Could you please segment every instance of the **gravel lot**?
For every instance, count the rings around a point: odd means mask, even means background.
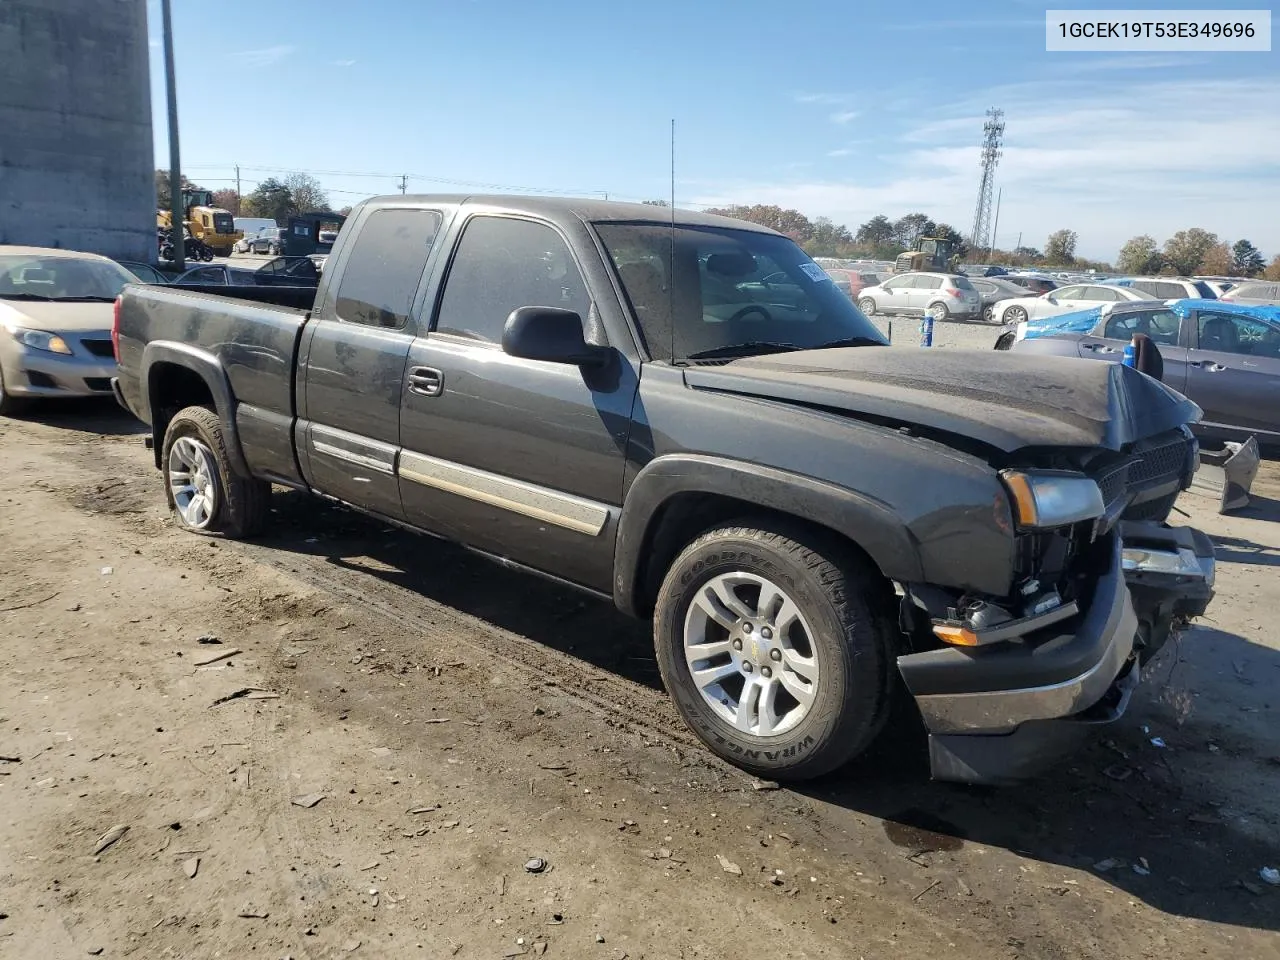
[[[719,958],[758,954],[820,958],[1280,958],[1280,890],[1260,878],[1261,867],[1280,867],[1280,732],[1280,644],[1271,617],[1280,606],[1280,469],[1265,464],[1250,511],[1225,519],[1190,495],[1179,506],[1219,544],[1219,595],[1209,614],[1157,660],[1126,718],[1060,771],[1016,789],[974,790],[928,783],[910,723],[854,768],[800,789],[765,789],[708,757],[684,731],[658,682],[647,626],[623,620],[608,607],[294,494],[277,493],[272,534],[252,545],[201,539],[174,530],[138,424],[108,405],[82,405],[0,425],[0,957],[418,957]],[[939,325],[940,344],[989,346],[993,328]]]

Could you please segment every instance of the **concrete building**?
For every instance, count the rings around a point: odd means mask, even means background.
[[[25,244],[86,250],[122,259],[154,260],[156,219],[146,0],[0,0],[0,244]]]

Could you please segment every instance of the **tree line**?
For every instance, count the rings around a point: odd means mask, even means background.
[[[252,217],[273,219],[278,223],[285,223],[292,216],[304,213],[336,213],[346,216],[350,211],[350,206],[334,212],[327,195],[317,178],[304,173],[292,173],[280,178],[268,178],[260,182],[250,194],[241,196],[234,189],[224,188],[212,192],[213,206],[226,210],[236,217]],[[168,209],[171,201],[171,179],[167,170],[156,169],[155,182],[158,209]],[[182,189],[206,190],[185,176],[185,174],[181,177]]]
[[[1196,227],[1178,231],[1161,246],[1149,235],[1134,236],[1122,246],[1117,263],[1118,268],[1125,273],[1145,275],[1159,274],[1189,276],[1194,275],[1210,276],[1257,277],[1280,280],[1280,256],[1276,256],[1268,267],[1261,252],[1246,238],[1231,243],[1204,229]]]
[[[1134,237],[1122,247],[1116,265],[1075,256],[1079,236],[1073,229],[1059,229],[1048,235],[1043,249],[1024,245],[1011,250],[970,251],[964,238],[954,227],[917,212],[893,219],[885,215],[874,216],[853,231],[824,217],[810,218],[798,210],[771,205],[757,204],[712,208],[706,211],[767,226],[792,238],[812,256],[858,259],[893,260],[900,253],[913,249],[921,237],[946,238],[956,244],[962,259],[980,258],[987,262],[1006,266],[1072,268],[1140,275],[1196,275],[1280,278],[1280,255],[1267,266],[1263,256],[1250,241],[1243,239],[1230,243],[1199,227],[1176,232],[1162,247],[1148,235]],[[647,201],[665,207],[665,201]]]

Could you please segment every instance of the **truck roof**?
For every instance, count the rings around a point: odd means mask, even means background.
[[[360,205],[375,207],[441,203],[462,204],[513,213],[522,213],[550,218],[573,216],[589,222],[640,221],[664,224],[674,221],[677,226],[709,226],[748,230],[765,233],[777,233],[767,227],[741,220],[679,208],[675,208],[673,217],[671,207],[649,204],[581,198],[512,195],[438,194],[394,195],[372,197]]]

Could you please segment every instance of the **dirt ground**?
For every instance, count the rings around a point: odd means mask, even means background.
[[[252,545],[205,540],[174,530],[138,424],[108,404],[68,407],[0,425],[0,958],[333,957],[794,958],[1280,958],[1280,889],[1261,880],[1261,867],[1280,867],[1280,641],[1271,625],[1280,600],[1280,468],[1266,464],[1249,511],[1228,520],[1189,495],[1180,504],[1219,544],[1219,593],[1209,616],[1158,659],[1127,717],[1057,772],[1019,788],[983,791],[928,782],[915,729],[905,728],[856,766],[801,789],[767,789],[712,759],[687,735],[660,687],[647,629],[588,599],[294,494],[277,492],[273,533]]]

